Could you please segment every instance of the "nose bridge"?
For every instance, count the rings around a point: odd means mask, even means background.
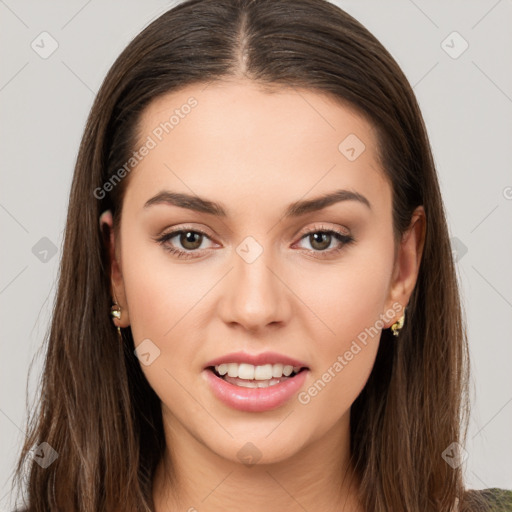
[[[247,329],[257,329],[273,322],[283,321],[287,310],[286,289],[274,273],[279,273],[275,268],[275,262],[272,257],[271,250],[263,247],[254,237],[248,236],[237,247],[233,259],[234,268],[229,281],[229,288],[225,297],[224,320],[229,323],[234,322],[244,325]]]

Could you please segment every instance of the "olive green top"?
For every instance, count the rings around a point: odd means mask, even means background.
[[[492,512],[512,512],[512,490],[496,488],[487,488],[489,489],[477,490],[469,490],[468,493],[473,494],[479,494],[485,498],[490,506]],[[13,511],[16,512],[28,512],[27,509]]]
[[[490,488],[477,491],[486,498],[493,512],[512,512],[512,490],[503,489],[497,488]]]

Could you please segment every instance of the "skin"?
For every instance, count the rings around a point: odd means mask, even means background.
[[[386,316],[382,328],[389,328],[401,315],[396,306],[406,307],[416,281],[423,247],[425,220],[423,208],[417,208],[401,244],[393,245],[391,187],[379,166],[373,127],[355,111],[313,91],[278,88],[271,94],[244,78],[207,85],[195,85],[154,100],[143,113],[139,128],[141,142],[192,95],[199,103],[131,172],[122,209],[120,239],[110,238],[113,292],[123,311],[116,325],[131,327],[136,346],[149,337],[161,353],[149,366],[140,365],[162,403],[167,446],[172,447],[157,470],[153,494],[157,512],[186,511],[264,511],[271,509],[286,512],[309,510],[363,511],[356,494],[359,483],[348,460],[350,407],[369,378],[380,340],[380,330],[306,405],[294,397],[280,407],[266,412],[242,412],[226,406],[214,397],[201,372],[210,359],[238,350],[257,353],[269,350],[296,357],[311,368],[301,392],[306,390],[348,350],[359,334]],[[143,208],[145,202],[163,189],[192,194],[222,203],[228,214],[226,219],[165,204]],[[356,201],[344,201],[297,218],[281,219],[288,204],[341,189],[356,191],[369,199],[371,209]],[[196,250],[199,258],[180,259],[166,251],[154,238],[184,226],[208,233]],[[330,244],[303,234],[309,230],[347,229],[356,241],[344,246],[332,236]],[[337,147],[349,134],[356,134],[367,148],[352,162]],[[261,256],[248,264],[235,250],[250,235],[264,248]],[[257,447],[262,456],[252,467],[244,464],[236,454],[248,441]],[[166,244],[184,250],[194,245],[176,236]],[[99,221],[112,227],[112,217],[108,211]],[[343,249],[322,259],[327,250],[338,247]],[[174,486],[165,468],[178,478]]]

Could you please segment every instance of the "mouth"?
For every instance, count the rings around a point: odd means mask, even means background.
[[[214,374],[216,377],[236,386],[250,388],[264,388],[273,386],[294,378],[299,374],[308,370],[308,367],[302,367],[278,364],[273,365],[269,364],[257,367],[251,365],[237,364],[236,363],[230,364],[229,363],[216,366],[209,366],[205,369]]]
[[[305,385],[310,369],[305,366],[296,366],[277,364],[264,364],[257,367],[247,363],[230,363],[215,365],[209,364],[202,372],[206,383],[211,392],[219,401],[232,408],[245,412],[264,412],[274,410],[287,404]]]

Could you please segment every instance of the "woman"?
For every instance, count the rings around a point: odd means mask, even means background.
[[[26,461],[29,511],[144,511],[213,510],[443,511],[490,510],[486,493],[464,490],[461,461],[467,418],[468,353],[442,200],[425,127],[411,87],[393,58],[365,28],[342,10],[322,0],[189,0],[168,11],[144,30],[117,59],[99,91],[86,126],[74,174],[57,296],[43,378],[41,401],[17,467],[19,481]]]

